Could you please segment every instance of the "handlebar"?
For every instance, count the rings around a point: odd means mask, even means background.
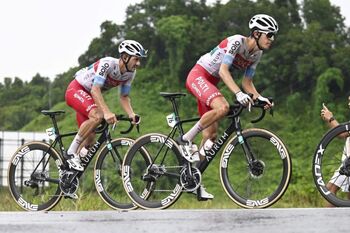
[[[228,112],[227,117],[232,118],[234,118],[241,114],[244,108],[248,108],[237,101],[235,101],[230,107],[229,114]],[[254,99],[254,103],[251,107],[255,108],[259,108],[261,109],[261,113],[260,116],[255,119],[251,120],[251,123],[255,123],[260,121],[265,117],[266,111],[264,108],[264,107],[266,104],[266,102],[256,99],[255,101]],[[273,98],[272,97],[268,97],[268,99],[271,103],[273,102]],[[269,112],[270,112],[271,115],[273,115],[273,109],[271,108]]]
[[[117,120],[120,121],[127,121],[131,124],[130,125],[128,129],[124,131],[120,131],[121,134],[126,134],[130,132],[133,129],[134,125],[135,124],[132,124],[133,119],[121,114],[122,115],[116,115]],[[95,131],[96,133],[100,133],[104,131],[108,128],[109,124],[104,120],[103,121],[100,125]],[[135,119],[138,123],[140,120],[140,116],[136,115],[135,118]],[[137,131],[139,132],[139,124],[136,124]]]

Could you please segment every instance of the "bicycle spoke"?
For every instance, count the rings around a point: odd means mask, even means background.
[[[233,148],[232,150],[224,154],[222,158],[221,178],[226,191],[233,201],[245,208],[261,208],[270,206],[278,200],[284,193],[289,183],[291,172],[291,164],[287,150],[282,145],[281,141],[277,141],[276,136],[265,130],[256,129],[249,130],[244,135],[246,147],[240,145],[237,139],[230,141],[228,148]],[[277,147],[275,142],[279,142]]]
[[[172,140],[166,141],[166,136],[155,134],[146,135],[137,140],[130,150],[125,159],[123,168],[124,182],[124,186],[132,200],[139,206],[146,209],[157,208],[161,209],[170,206],[178,198],[181,193],[182,188],[179,184],[179,176],[182,166],[179,165],[180,161],[179,151]],[[151,164],[146,165],[142,157],[142,153],[146,152],[151,159]]]
[[[19,152],[14,155],[9,171],[10,190],[17,203],[23,208],[27,210],[47,210],[54,207],[61,197],[61,192],[58,186],[60,173],[60,165],[62,162],[54,152],[50,150],[48,145],[43,143],[38,142],[36,143],[30,143],[19,149]]]

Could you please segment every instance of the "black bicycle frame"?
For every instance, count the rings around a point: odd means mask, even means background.
[[[236,132],[237,135],[241,141],[242,146],[248,161],[250,161],[254,159],[252,154],[247,143],[245,143],[243,138],[240,138],[242,134],[242,129],[240,121],[240,119],[237,115],[236,117],[232,117],[232,121],[228,128],[226,129],[220,138],[215,141],[211,149],[209,150],[205,150],[205,160],[201,161],[199,166],[198,168],[202,174],[204,172],[216,155],[234,132]],[[181,132],[183,132],[182,124],[185,123],[190,122],[197,121],[200,119],[198,118],[193,118],[191,119],[187,119],[182,121],[178,121],[174,127],[169,134],[166,140],[167,140],[175,135],[177,129],[179,129],[180,133],[182,136]],[[163,144],[163,145],[159,150],[157,154],[157,157],[163,148],[165,144]]]
[[[242,131],[241,127],[240,118],[235,116],[232,120],[231,124],[229,126],[224,132],[220,138],[215,141],[210,150],[204,150],[205,152],[205,160],[201,161],[199,166],[198,168],[202,174],[204,172],[216,155],[234,132],[240,137]],[[249,151],[244,142],[242,140],[242,143],[243,147]]]
[[[85,170],[81,171],[75,171],[76,175],[74,177],[78,176],[79,178],[82,175],[92,160],[101,146],[104,142],[109,142],[112,140],[111,139],[108,127],[107,129],[103,131],[98,139],[95,143],[91,148],[89,148],[87,155],[82,158],[81,159],[82,163],[81,163]],[[58,144],[60,148],[61,155],[64,155],[66,152],[62,142],[62,138],[76,135],[77,132],[73,132],[67,133],[60,135],[58,130],[59,129],[55,127],[57,131],[57,135],[55,139],[50,145],[49,149],[45,152],[47,153],[51,148],[53,148]],[[34,168],[32,175],[35,171],[45,158],[45,156],[43,156],[43,157],[35,169]],[[45,167],[47,164],[49,160],[47,160],[47,161],[43,166]],[[63,159],[65,160],[64,156]]]

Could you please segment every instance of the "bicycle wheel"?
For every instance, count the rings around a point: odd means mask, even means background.
[[[270,206],[279,200],[287,189],[290,180],[292,167],[291,163],[291,159],[287,149],[281,140],[275,135],[267,130],[257,128],[244,130],[242,134],[243,138],[235,137],[230,140],[227,144],[222,155],[220,163],[220,178],[225,191],[232,200],[238,205],[244,208],[265,208]],[[243,149],[243,145],[247,145],[251,154],[256,159],[247,163],[247,157]]]
[[[160,134],[154,133],[145,135],[139,138],[129,150],[123,161],[123,181],[124,187],[132,201],[141,208],[148,209],[163,209],[172,205],[179,197],[182,191],[182,187],[179,181],[183,160],[177,145],[170,137],[167,141],[167,136]],[[150,164],[145,163],[142,155],[145,151],[151,159],[152,163]]]
[[[10,191],[12,196],[18,205],[25,210],[32,211],[50,210],[59,202],[62,196],[62,193],[59,187],[59,177],[62,172],[61,167],[62,163],[62,159],[58,153],[46,143],[40,142],[30,142],[20,147],[15,153],[11,159],[8,171],[8,182]]]
[[[124,156],[131,145],[133,144],[134,140],[129,138],[119,138],[111,141],[112,149],[111,151],[106,144],[98,155],[95,165],[94,173],[95,181],[95,185],[98,192],[103,201],[113,209],[126,210],[130,210],[138,207],[132,203],[125,191],[123,187],[122,180],[122,163]],[[150,160],[144,152],[143,155],[143,164],[150,164]]]
[[[350,207],[350,197],[349,193],[350,175],[350,140],[349,136],[350,122],[345,124],[342,124],[332,129],[326,133],[318,145],[313,158],[313,167],[312,169],[314,181],[317,188],[321,195],[329,202],[335,206],[342,207]],[[329,185],[331,184],[335,185],[339,189],[336,193],[329,190]]]

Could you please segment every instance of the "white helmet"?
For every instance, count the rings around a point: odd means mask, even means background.
[[[249,22],[249,28],[252,30],[258,30],[262,31],[267,32],[277,33],[278,29],[278,25],[274,18],[268,15],[264,14],[258,14],[254,16],[253,16]]]
[[[118,50],[120,54],[124,53],[124,52],[132,56],[143,57],[147,57],[147,52],[139,42],[132,40],[125,40],[120,43]]]

